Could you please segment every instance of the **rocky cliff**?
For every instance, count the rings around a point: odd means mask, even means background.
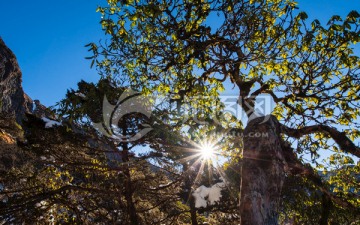
[[[33,103],[30,97],[24,93],[22,86],[22,74],[20,69],[16,58],[12,51],[5,45],[4,41],[0,38],[0,112],[8,115],[12,115],[16,117],[16,121],[21,124],[23,119],[26,112],[31,112]]]

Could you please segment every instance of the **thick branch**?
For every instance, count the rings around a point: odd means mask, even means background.
[[[297,157],[290,145],[286,144],[287,143],[282,143],[282,146],[284,150],[284,156],[285,156],[287,172],[295,176],[299,176],[299,175],[304,177],[311,181],[313,184],[317,186],[317,188],[333,202],[340,206],[355,209],[357,208],[349,202],[347,200],[337,196],[332,192],[330,191],[329,186],[326,182],[324,182],[319,174],[315,172],[313,168],[309,165],[303,164]]]
[[[320,176],[316,173],[315,173],[313,169],[306,166],[305,166],[299,162],[298,162],[294,164],[288,164],[289,168],[290,168],[294,169],[291,171],[297,171],[297,172],[301,171],[300,174],[310,180],[317,186],[319,190],[329,198],[335,203],[340,206],[348,208],[356,209],[356,207],[344,199],[334,195],[329,189],[329,188],[322,180]],[[298,174],[293,174],[296,175]]]
[[[355,145],[346,135],[344,132],[339,131],[334,128],[324,125],[317,125],[309,126],[298,129],[293,129],[281,124],[281,132],[291,137],[298,138],[299,138],[305,135],[317,133],[321,133],[329,135],[337,144],[341,149],[347,153],[349,153],[356,156],[360,158],[360,148]]]

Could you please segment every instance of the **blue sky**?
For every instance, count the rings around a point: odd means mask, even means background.
[[[47,106],[53,105],[65,96],[66,89],[76,87],[76,83],[82,79],[89,81],[96,81],[99,77],[94,69],[90,69],[90,61],[83,58],[90,55],[84,45],[90,42],[96,42],[104,38],[99,22],[100,14],[95,12],[97,6],[106,4],[106,0],[66,0],[54,1],[44,0],[22,1],[12,1],[0,0],[0,36],[16,55],[23,74],[23,86],[26,93],[33,99],[38,99]],[[360,0],[299,0],[300,9],[306,11],[311,19],[318,19],[324,23],[332,15],[336,14],[344,16],[351,10],[360,10]]]
[[[49,1],[42,0],[26,1],[8,1],[2,0],[0,3],[1,14],[0,12],[0,35],[8,46],[16,55],[23,74],[23,86],[25,91],[31,98],[41,100],[42,103],[48,106],[54,104],[65,96],[66,90],[71,87],[76,87],[77,82],[81,79],[92,81],[96,81],[99,77],[94,69],[90,69],[90,65],[89,61],[83,58],[90,55],[84,45],[93,41],[97,42],[103,35],[100,24],[100,14],[95,12],[96,8],[102,2],[98,0],[71,0]]]

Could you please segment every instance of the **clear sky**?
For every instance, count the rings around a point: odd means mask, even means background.
[[[50,1],[46,0],[18,1],[0,0],[0,35],[8,46],[16,55],[23,74],[23,86],[26,93],[33,99],[38,99],[44,104],[48,106],[52,105],[64,97],[67,89],[71,87],[76,87],[77,82],[83,79],[90,81],[96,81],[99,77],[96,73],[96,69],[90,69],[90,61],[83,58],[90,55],[84,45],[90,42],[97,42],[103,35],[100,24],[100,14],[95,12],[98,5],[106,2],[98,0],[70,0]]]
[[[100,14],[95,12],[98,5],[106,5],[106,0],[66,0],[54,1],[44,0],[20,1],[0,0],[0,36],[16,55],[23,74],[23,86],[26,93],[33,99],[38,99],[47,106],[53,105],[65,96],[66,89],[76,87],[76,83],[82,79],[89,81],[96,81],[99,77],[94,69],[90,69],[90,61],[83,58],[90,55],[84,45],[90,42],[96,42],[104,38],[99,22]],[[301,10],[306,11],[311,19],[318,19],[325,23],[330,16],[336,14],[344,16],[351,10],[356,10],[360,12],[360,0],[299,0],[299,6]]]

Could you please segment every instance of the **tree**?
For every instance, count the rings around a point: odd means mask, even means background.
[[[179,190],[178,184],[182,175],[175,170],[170,169],[172,166],[162,167],[158,165],[167,164],[165,160],[156,160],[162,157],[161,147],[156,147],[158,136],[157,131],[147,137],[130,142],[110,137],[105,136],[104,133],[97,132],[98,135],[109,142],[114,148],[104,151],[109,170],[115,172],[114,176],[111,180],[107,179],[98,183],[105,183],[111,185],[112,182],[120,185],[118,188],[119,193],[113,193],[120,195],[123,203],[119,205],[115,204],[110,204],[111,208],[119,211],[119,218],[113,218],[112,222],[119,222],[122,224],[157,224],[161,223],[170,224],[179,224],[186,219],[187,209],[179,200],[178,194]],[[66,98],[59,102],[57,111],[62,118],[69,120],[83,129],[88,128],[85,132],[86,133],[93,129],[91,123],[105,123],[109,112],[102,112],[102,107],[104,96],[113,106],[119,104],[118,100],[126,93],[126,88],[120,86],[108,79],[101,79],[97,84],[89,83],[84,81],[78,82],[78,90],[69,90]],[[140,131],[141,127],[137,126],[149,119],[142,114],[136,112],[123,115],[116,123],[112,123],[107,129],[112,129],[113,134],[121,135],[123,137],[132,136]],[[145,146],[149,144],[149,139],[151,139],[152,151],[135,156],[135,150],[141,146]],[[118,110],[111,112],[113,117],[122,110],[120,106]],[[154,165],[149,161],[157,161]]]
[[[0,149],[2,156],[0,163],[0,200],[0,219],[2,223],[81,224],[185,224],[189,217],[188,208],[180,201],[178,184],[182,176],[169,168],[156,168],[148,161],[155,160],[160,155],[152,152],[138,156],[134,156],[134,148],[147,143],[148,139],[143,139],[137,142],[119,142],[98,133],[90,124],[102,119],[101,104],[105,93],[112,105],[125,90],[121,88],[116,88],[106,80],[101,80],[97,85],[81,81],[77,91],[69,90],[65,99],[59,103],[58,111],[62,116],[62,126],[46,127],[44,119],[32,114],[26,114],[26,119],[21,126],[17,124],[15,118],[8,115],[0,114]],[[142,115],[126,115],[119,123],[120,131],[128,133],[136,132],[138,128],[134,121],[143,120]],[[156,144],[154,137],[152,144]]]
[[[331,17],[327,25],[323,27],[318,20],[308,22],[306,12],[298,12],[294,1],[268,0],[210,1],[178,1],[130,0],[126,1],[108,1],[108,6],[97,8],[102,16],[101,25],[110,38],[106,45],[92,43],[87,46],[94,54],[90,59],[94,61],[102,76],[117,78],[145,94],[158,93],[170,95],[172,102],[178,102],[180,107],[188,98],[200,95],[209,96],[215,101],[229,80],[238,90],[238,102],[250,120],[244,131],[242,161],[242,175],[240,205],[241,224],[277,224],[281,197],[282,184],[287,175],[302,176],[314,181],[317,187],[333,204],[358,210],[359,201],[355,199],[359,192],[348,192],[344,188],[336,192],[331,192],[329,182],[319,178],[316,171],[299,156],[309,154],[315,164],[320,151],[332,148],[336,153],[345,153],[360,158],[360,149],[354,142],[359,136],[359,98],[360,94],[359,57],[354,54],[353,49],[360,39],[360,14],[352,10],[345,19],[335,15]],[[272,116],[264,117],[255,111],[255,101],[263,94],[270,95],[276,104]],[[211,101],[187,102],[193,108],[209,108],[205,113],[211,113]],[[258,138],[251,136],[249,132],[259,132],[268,138]]]

